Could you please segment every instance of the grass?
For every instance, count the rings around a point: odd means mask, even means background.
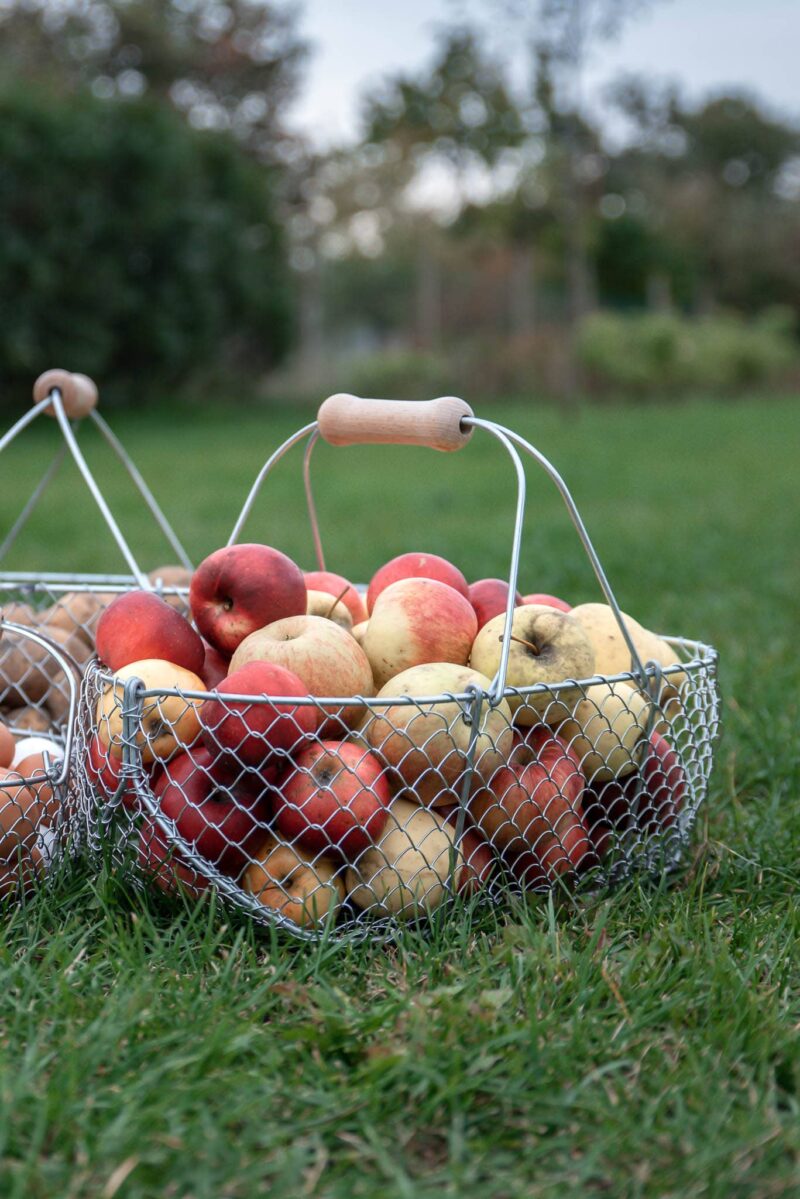
[[[726,730],[684,878],[673,888],[639,885],[565,909],[538,902],[404,936],[393,949],[306,947],[261,938],[210,906],[177,911],[80,870],[5,917],[0,943],[0,1192],[4,1197],[244,1199],[254,1196],[518,1197],[578,1195],[731,1199],[796,1195],[800,1187],[800,969],[798,753],[800,526],[795,486],[800,409],[794,401],[588,411],[569,424],[534,408],[493,411],[549,453],[572,488],[623,607],[648,626],[709,640],[720,649]],[[329,567],[362,579],[395,552],[422,546],[451,557],[471,576],[504,574],[507,567],[514,488],[501,451],[477,435],[468,451],[448,457],[407,449],[317,450],[314,471]],[[298,414],[267,412],[123,415],[113,422],[197,559],[225,540],[255,471],[274,445],[300,422]],[[66,472],[8,560],[9,569],[119,569],[119,560],[74,477]],[[531,473],[522,583],[578,601],[598,596],[590,571],[550,484]],[[245,537],[272,542],[311,565],[297,451],[267,483]],[[43,464],[55,430],[41,425],[4,456],[0,529],[7,527]],[[134,498],[85,431],[102,483],[145,566],[170,560]]]

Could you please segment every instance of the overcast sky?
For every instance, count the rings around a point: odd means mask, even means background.
[[[753,91],[777,111],[800,119],[800,0],[657,0],[629,21],[616,41],[598,46],[587,69],[585,95],[597,103],[604,84],[620,71],[641,73],[652,79],[678,81],[692,98],[736,86]],[[324,145],[356,135],[359,93],[389,71],[418,67],[430,55],[434,30],[460,9],[477,13],[486,8],[478,0],[304,0],[302,27],[315,49],[308,66],[304,92],[292,113],[292,125]],[[511,45],[496,36],[492,44],[504,44],[503,54],[513,59]]]

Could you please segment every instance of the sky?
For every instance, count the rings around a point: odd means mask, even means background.
[[[654,0],[629,20],[616,40],[599,45],[586,67],[584,94],[590,105],[600,105],[604,84],[621,72],[642,74],[652,80],[678,82],[691,99],[734,87],[756,93],[773,111],[800,119],[800,72],[796,66],[800,39],[800,0]],[[418,68],[429,57],[436,28],[461,11],[478,14],[487,8],[478,0],[303,0],[301,29],[312,42],[313,55],[308,65],[304,91],[291,112],[291,125],[322,147],[357,136],[360,93],[388,72]],[[521,62],[501,29],[486,31],[490,44],[519,71]]]

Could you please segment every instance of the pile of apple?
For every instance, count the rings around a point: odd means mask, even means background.
[[[673,826],[687,793],[687,778],[668,736],[687,682],[672,648],[627,616],[627,628],[641,658],[666,667],[658,706],[633,683],[597,679],[630,671],[630,653],[611,610],[602,604],[570,605],[548,594],[516,595],[505,698],[492,703],[490,688],[500,663],[509,586],[490,578],[469,585],[458,568],[433,554],[407,553],[380,567],[363,596],[341,575],[302,571],[289,557],[266,545],[244,544],[220,549],[204,560],[192,576],[189,593],[190,620],[153,593],[133,591],[114,599],[97,621],[96,651],[104,670],[85,767],[100,800],[119,802],[137,817],[139,861],[163,889],[200,894],[211,884],[207,875],[224,875],[279,918],[303,925],[334,918],[340,907],[409,919],[432,910],[455,893],[475,894],[496,875],[522,888],[542,889],[597,865],[627,837],[659,835]],[[130,679],[143,683],[135,739],[140,756],[139,785],[123,768],[123,700],[135,698]]]

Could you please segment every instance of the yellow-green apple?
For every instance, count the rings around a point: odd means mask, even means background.
[[[307,605],[306,614],[321,617],[332,621],[349,632],[352,630],[353,624],[352,616],[349,609],[342,601],[337,599],[326,592],[310,589],[307,593]]]
[[[228,674],[230,669],[230,659],[221,653],[209,643],[204,640],[204,661],[203,666],[199,673],[202,677],[208,690],[214,690]]]
[[[630,671],[632,666],[630,653],[615,615],[610,606],[600,603],[586,603],[573,609],[572,614],[581,624],[593,645],[597,673],[605,675],[614,675]],[[644,666],[648,661],[656,661],[663,667],[674,667],[680,665],[680,657],[669,644],[645,628],[631,616],[621,612],[622,619]],[[687,678],[683,671],[672,671],[663,681],[661,700],[667,712],[680,697],[680,690]]]
[[[199,711],[201,700],[185,696],[185,692],[205,692],[205,684],[199,676],[173,663],[158,659],[147,659],[130,663],[115,672],[112,680],[98,700],[96,711],[96,728],[103,746],[121,748],[123,744],[123,709],[124,685],[130,679],[139,678],[147,691],[156,691],[156,695],[144,699],[142,711],[134,733],[135,744],[141,749],[142,762],[165,761],[182,747],[192,744],[200,730]]]
[[[344,899],[344,889],[335,864],[323,856],[314,858],[293,847],[269,838],[255,854],[243,877],[243,887],[263,906],[273,909],[283,917],[302,927],[333,918],[338,912]]]
[[[361,734],[402,785],[413,791],[418,801],[427,806],[447,806],[453,802],[452,793],[460,794],[467,770],[469,749],[473,744],[474,786],[480,786],[507,760],[513,745],[510,708],[504,699],[494,707],[488,699],[481,700],[476,729],[473,724],[473,700],[448,700],[438,703],[425,702],[427,697],[465,694],[471,686],[487,692],[491,684],[487,677],[469,668],[438,661],[414,667],[391,679],[378,694],[378,699],[410,697],[416,702],[399,702],[382,707],[376,706]]]
[[[365,850],[357,861],[346,873],[346,887],[352,902],[361,909],[408,918],[413,918],[436,909],[448,896],[455,893],[463,867],[463,857],[455,842],[455,831],[438,814],[397,797],[388,808],[389,815],[384,831],[376,843]]]
[[[587,789],[584,804],[587,820],[599,837],[604,830],[609,840],[612,829],[620,836],[637,834],[652,835],[673,827],[685,800],[687,785],[686,775],[676,752],[662,735],[654,731],[639,769],[620,778],[609,780]]]
[[[222,548],[209,555],[197,568],[192,578],[189,597],[191,610],[197,628],[204,638],[223,654],[231,656],[242,640],[257,629],[277,620],[306,613],[306,585],[299,567],[283,553],[266,545],[247,543]]]
[[[637,770],[644,758],[647,746],[648,724],[652,705],[644,695],[625,682],[589,684],[568,718],[558,722],[558,733],[578,757],[584,777],[590,785],[607,782]]]
[[[368,613],[372,614],[377,599],[384,589],[400,580],[415,578],[424,578],[436,580],[453,588],[463,597],[468,599],[468,584],[461,571],[446,560],[434,554],[412,552],[403,554],[389,561],[380,568],[373,577],[368,588],[366,602]]]
[[[477,617],[468,599],[446,584],[430,578],[407,578],[391,584],[382,591],[375,602],[363,641],[363,647],[371,666],[376,686],[383,687],[388,681],[407,669],[427,663],[444,662],[465,666],[477,631]]]
[[[259,772],[266,782],[273,782],[292,751],[317,730],[318,712],[315,704],[291,703],[293,698],[308,699],[307,687],[293,672],[277,664],[266,662],[251,662],[230,673],[217,687],[215,697],[205,701],[200,712],[203,740],[212,754],[230,762],[231,769],[238,765]],[[245,696],[253,699],[235,699],[228,696]],[[278,704],[276,699],[289,700]]]
[[[355,587],[344,577],[333,572],[325,571],[309,571],[304,573],[306,587],[310,590],[320,591],[340,600],[348,609],[352,618],[352,624],[355,625],[367,619],[367,610],[363,599]]]
[[[159,659],[171,662],[198,675],[202,673],[205,655],[203,642],[198,634],[181,614],[155,594],[141,590],[134,590],[118,596],[103,612],[97,624],[96,647],[98,656],[113,672],[130,663],[147,659]]]
[[[379,836],[387,820],[387,809],[391,795],[385,767],[373,753],[354,743],[335,741],[322,741],[305,747],[296,756],[294,768],[279,782],[274,797],[275,817],[278,830],[286,841],[299,843],[304,850],[315,852],[334,851],[352,861]]]
[[[241,787],[234,790],[220,782],[213,771],[216,759],[208,749],[195,747],[189,752],[181,753],[163,768],[153,784],[153,792],[162,812],[174,822],[181,837],[201,857],[225,874],[237,875],[244,865],[249,848],[263,839],[270,809],[266,784],[262,783],[251,791]]]
[[[363,649],[363,642],[369,622],[365,620],[354,626],[351,630],[351,634],[362,647]]]
[[[507,765],[500,768],[485,787],[471,795],[468,806],[471,817],[516,876],[513,863],[524,855],[533,854],[545,876],[550,878],[570,872],[578,866],[590,847],[580,804],[584,783],[578,760],[563,741],[548,731],[537,735],[534,760],[524,765]]]
[[[463,866],[459,875],[456,888],[458,893],[469,896],[479,893],[488,883],[494,871],[495,857],[489,845],[479,831],[468,822],[464,825],[460,838],[457,834],[460,806],[457,802],[452,806],[438,809],[438,814],[442,816],[456,833],[457,845],[463,859]]]
[[[468,597],[477,615],[479,631],[491,619],[506,612],[508,596],[508,582],[500,579],[492,578],[478,580],[468,586]],[[515,594],[515,606],[519,606],[524,602],[518,590]]]
[[[186,864],[174,847],[170,845],[160,827],[149,817],[141,825],[138,854],[140,868],[149,875],[152,882],[164,892],[170,894],[181,892],[194,899],[198,899],[211,887],[208,879]]]
[[[514,613],[506,682],[509,688],[527,688],[539,684],[560,684],[567,680],[582,680],[595,674],[595,663],[591,645],[581,626],[571,615],[545,605],[525,605],[516,609]],[[503,636],[506,626],[505,616],[501,615],[489,621],[477,635],[470,656],[470,666],[493,679],[499,668]],[[509,702],[519,724],[526,725],[537,724],[557,695],[560,704],[572,705],[581,695],[580,689],[567,687],[554,691],[547,689],[522,696],[509,696]]]
[[[543,605],[555,608],[561,611],[568,612],[572,611],[572,606],[560,598],[547,593],[532,593],[523,597],[522,602],[525,605]]]
[[[251,662],[271,662],[290,670],[303,682],[307,695],[326,698],[374,696],[374,686],[370,664],[364,651],[347,631],[323,617],[302,615],[274,622],[249,635],[238,647],[231,661],[232,672]],[[358,722],[362,715],[362,705],[344,705],[325,710],[320,730],[323,736],[340,732],[344,735],[349,727]]]

